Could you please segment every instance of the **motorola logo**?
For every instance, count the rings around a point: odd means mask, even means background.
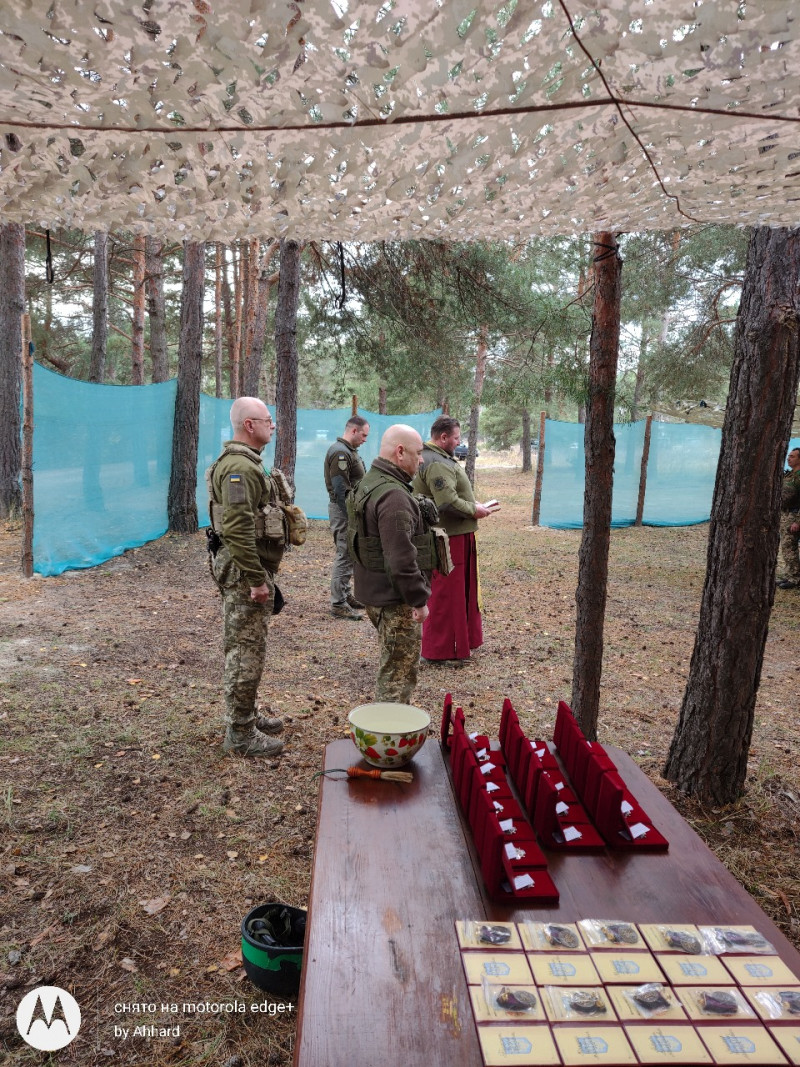
[[[81,1013],[79,1005],[70,993],[58,987],[50,986],[40,986],[27,993],[20,1003],[16,1013],[16,1024],[21,1037],[36,1050],[52,1052],[62,1049],[76,1037],[81,1024]]]

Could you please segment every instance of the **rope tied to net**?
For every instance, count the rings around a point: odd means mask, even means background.
[[[345,305],[347,299],[344,254],[342,242],[337,242],[339,257],[339,261],[341,285],[341,292],[337,300],[337,305],[341,310]]]
[[[49,228],[46,232],[46,257],[45,261],[46,273],[46,279],[49,284],[53,284],[55,276],[52,260],[52,255],[50,233]]]
[[[619,254],[619,245],[616,243],[610,245],[603,242],[594,241],[593,243],[595,248],[601,248],[607,250],[594,257],[593,262],[596,263],[600,262],[608,258]]]

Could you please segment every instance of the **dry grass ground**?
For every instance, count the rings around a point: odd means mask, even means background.
[[[345,734],[347,711],[372,696],[377,649],[370,626],[335,620],[327,612],[330,547],[326,524],[314,523],[307,545],[288,556],[280,582],[289,604],[273,626],[262,696],[287,722],[287,752],[273,765],[222,757],[220,604],[208,577],[203,536],[164,538],[95,569],[25,582],[17,573],[19,530],[6,530],[0,541],[0,1058],[9,1064],[48,1063],[49,1057],[22,1045],[13,1015],[26,989],[52,983],[72,990],[85,1012],[79,1038],[55,1058],[62,1064],[282,1065],[290,1062],[295,1018],[249,1010],[271,1002],[248,983],[238,962],[239,922],[251,904],[271,899],[306,905],[315,835],[316,772],[324,744]],[[612,545],[600,739],[629,750],[775,921],[800,945],[798,866],[800,787],[798,632],[800,594],[778,591],[766,653],[746,796],[729,810],[705,811],[687,802],[659,778],[680,705],[690,657],[705,561],[706,528],[615,530]],[[551,736],[557,699],[569,698],[579,532],[530,528],[531,478],[510,467],[478,469],[479,495],[501,499],[503,512],[482,524],[480,536],[486,643],[470,663],[457,669],[424,666],[415,700],[436,713],[447,689],[466,707],[470,721],[496,736],[503,697],[511,696],[529,733]],[[122,1038],[116,1028],[180,1026],[179,1036]],[[156,1014],[120,1015],[115,1004],[156,1004]],[[203,1013],[161,1013],[161,1004],[209,1006]]]

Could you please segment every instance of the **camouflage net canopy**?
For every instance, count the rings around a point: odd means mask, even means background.
[[[457,0],[210,0],[3,0],[0,40],[0,202],[3,219],[48,227],[120,228],[174,238],[224,240],[247,236],[366,241],[381,239],[524,239],[530,235],[615,230],[662,230],[704,222],[794,226],[800,221],[800,10],[788,0],[560,0],[554,2]]]

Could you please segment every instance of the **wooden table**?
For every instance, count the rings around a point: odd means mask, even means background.
[[[800,955],[628,755],[616,748],[607,748],[627,784],[671,845],[667,853],[548,854],[549,869],[561,894],[558,906],[513,908],[495,904],[486,898],[468,829],[464,827],[439,743],[432,736],[412,764],[414,783],[402,786],[369,780],[345,781],[322,779],[294,1063],[296,1067],[480,1067],[482,1062],[454,928],[456,919],[575,921],[582,918],[612,918],[643,922],[752,924],[772,942],[787,965],[800,976]],[[356,762],[352,741],[340,740],[326,747],[324,767],[341,768]]]

